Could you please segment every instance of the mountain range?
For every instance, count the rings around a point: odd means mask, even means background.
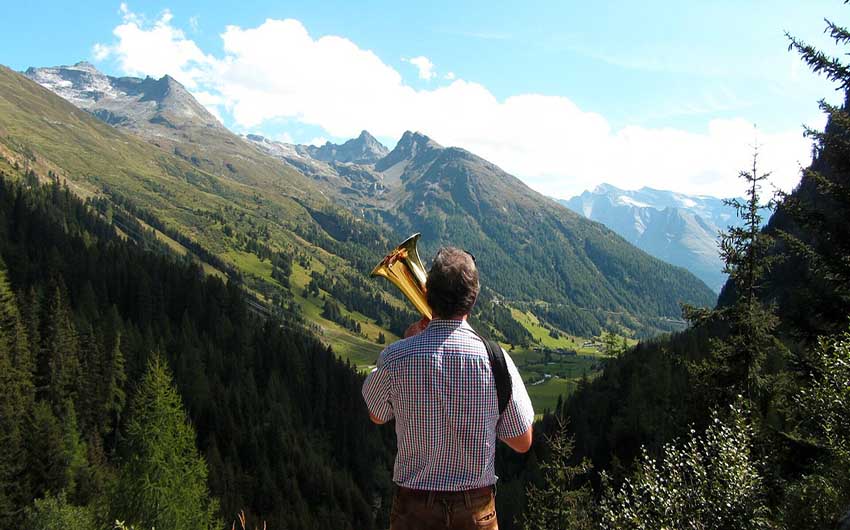
[[[740,221],[733,207],[726,204],[722,199],[706,196],[694,196],[644,187],[637,190],[623,190],[609,184],[601,184],[592,191],[586,191],[580,195],[558,202],[590,219],[600,222],[646,252],[669,263],[688,269],[715,291],[719,293],[726,280],[719,252],[719,232],[730,226],[740,226]]]
[[[404,304],[388,285],[365,278],[370,268],[391,247],[413,232],[423,232],[423,256],[427,256],[442,244],[458,244],[476,254],[485,286],[485,299],[534,316],[550,329],[592,335],[605,328],[646,335],[670,329],[679,316],[679,302],[713,306],[715,294],[691,274],[647,255],[607,228],[589,221],[537,193],[495,165],[463,149],[442,146],[421,133],[407,131],[391,151],[366,132],[340,145],[302,146],[273,141],[258,135],[238,136],[223,126],[178,82],[167,76],[160,79],[105,76],[86,62],[70,66],[28,69],[24,75],[0,68],[0,152],[7,168],[17,167],[62,180],[79,195],[99,199],[151,225],[170,246],[205,263],[212,273],[234,274],[257,299],[282,311],[296,311],[313,323],[340,352],[364,361],[379,350],[375,339]],[[322,318],[322,305],[328,297],[341,301],[348,326]],[[498,327],[491,321],[482,323],[498,334]]]
[[[349,163],[350,155],[327,156],[321,162],[315,158],[316,147],[275,142],[253,134],[246,137],[271,154],[324,182],[338,182],[337,187],[350,193],[372,191],[360,197],[383,209],[382,217],[409,232],[422,231],[425,251],[431,252],[442,243],[460,244],[480,255],[483,274],[499,280],[498,293],[504,299],[516,302],[543,301],[556,305],[569,305],[585,308],[599,307],[606,298],[620,298],[630,311],[639,313],[647,307],[630,304],[634,294],[623,296],[623,290],[640,291],[636,277],[605,270],[605,265],[635,251],[627,245],[607,239],[604,231],[554,204],[493,164],[463,149],[442,146],[422,133],[407,131],[393,150],[372,162]],[[366,150],[377,141],[364,130],[360,136],[339,146],[328,144],[322,147],[326,153]],[[669,298],[662,294],[651,302],[660,311],[673,311],[675,295]],[[595,243],[606,249],[586,260],[588,247]]]

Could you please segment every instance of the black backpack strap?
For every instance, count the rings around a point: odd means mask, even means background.
[[[485,338],[476,332],[474,333],[483,341],[488,353],[488,356],[495,382],[498,400],[499,414],[503,413],[512,396],[512,382],[503,350],[497,342]]]
[[[489,359],[495,380],[496,387],[499,406],[499,415],[503,413],[512,396],[512,383],[503,350],[499,344],[494,341],[489,340],[485,340],[485,346],[487,347]]]

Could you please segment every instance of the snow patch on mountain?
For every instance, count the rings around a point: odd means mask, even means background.
[[[630,242],[652,255],[673,264],[687,268],[718,293],[727,278],[722,272],[723,265],[718,252],[718,232],[727,228],[731,224],[740,224],[733,207],[726,205],[722,199],[708,196],[693,196],[645,187],[635,190],[623,190],[609,184],[601,184],[592,191],[587,191],[569,200],[560,200],[559,202],[590,219],[603,223]]]
[[[179,83],[168,75],[159,78],[114,77],[105,75],[88,62],[80,62],[73,65],[27,69],[23,74],[80,108],[88,111],[109,124],[130,129],[134,132],[146,137],[178,137],[181,129],[195,127],[224,129],[220,122]]]
[[[618,203],[637,207],[641,208],[652,207],[648,203],[642,202],[635,199],[625,195],[623,195],[616,198]]]

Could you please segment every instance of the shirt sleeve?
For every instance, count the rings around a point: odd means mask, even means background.
[[[513,438],[524,434],[533,423],[534,419],[534,411],[524,383],[511,357],[505,352],[504,354],[511,380],[512,386],[511,398],[500,417],[496,427],[496,434],[500,439]]]
[[[382,422],[386,422],[394,418],[394,414],[391,401],[390,388],[390,375],[383,362],[383,353],[378,359],[376,368],[368,375],[362,387],[362,394],[370,413]]]

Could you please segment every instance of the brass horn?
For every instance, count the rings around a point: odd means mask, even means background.
[[[400,289],[405,296],[409,299],[420,313],[429,319],[432,317],[432,311],[426,300],[425,289],[427,274],[417,251],[417,242],[422,234],[416,233],[408,238],[387,255],[371,272],[371,276],[380,276],[386,278]]]

